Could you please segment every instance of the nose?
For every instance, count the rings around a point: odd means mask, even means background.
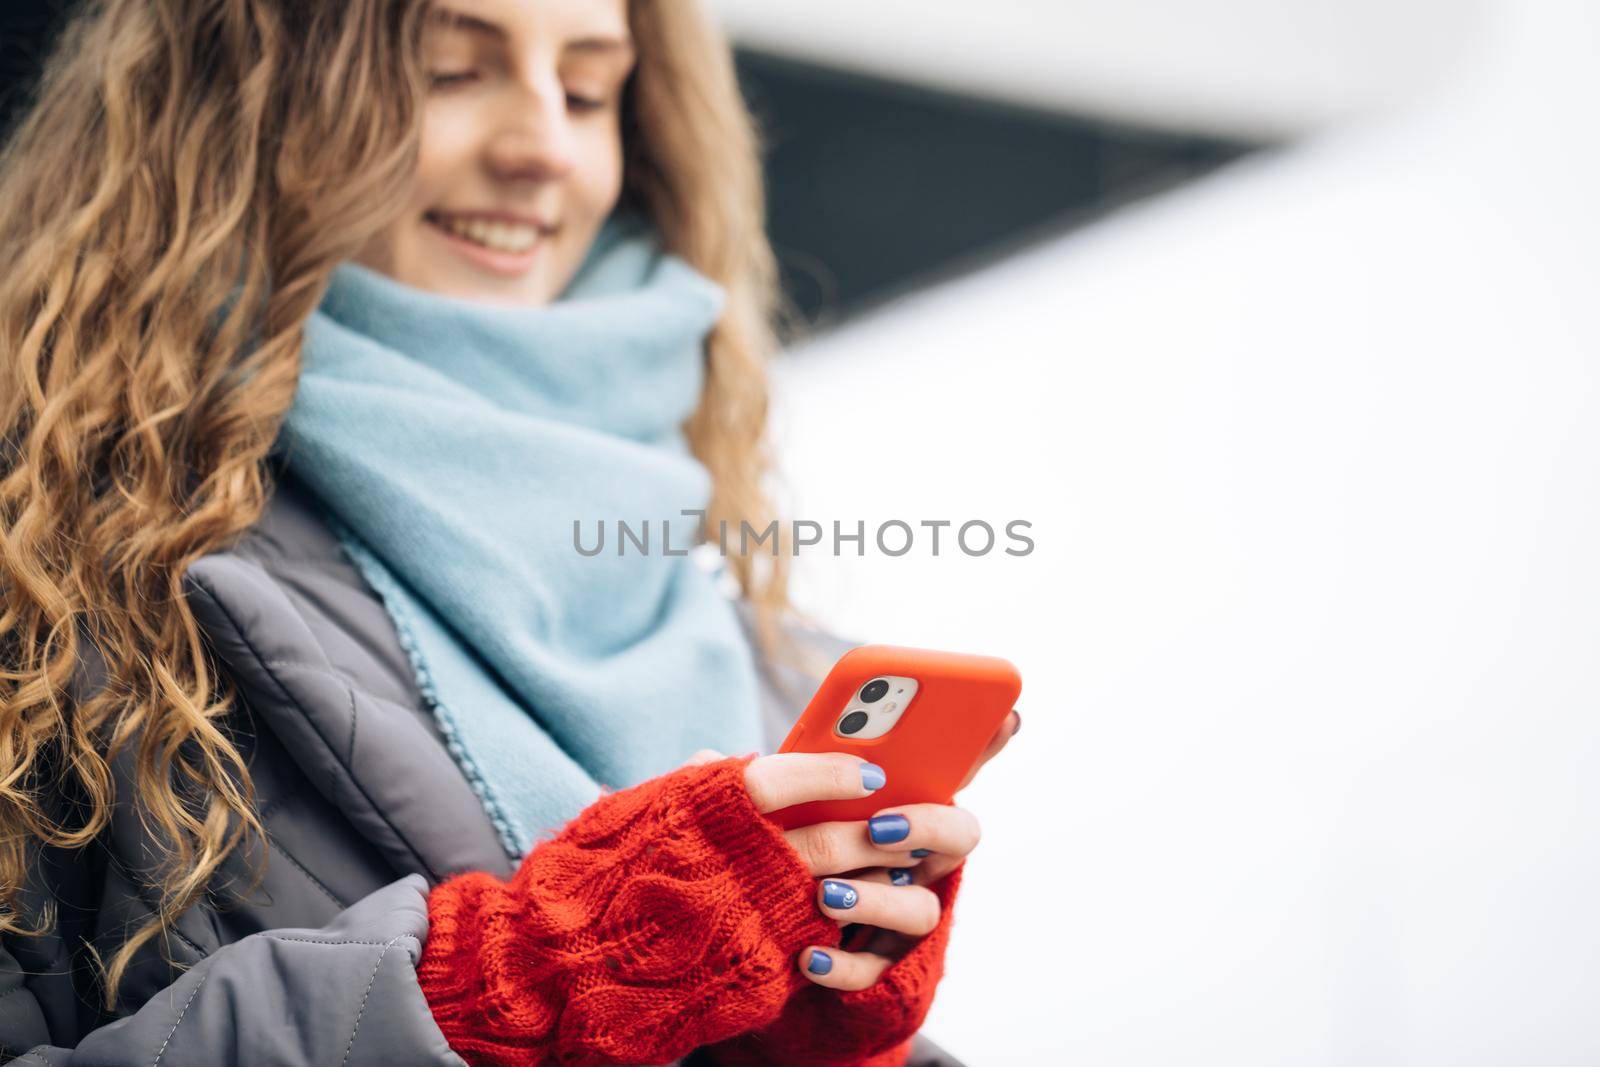
[[[487,163],[495,178],[506,181],[552,181],[565,177],[574,166],[573,130],[566,104],[565,89],[556,78],[523,85],[521,90],[507,95],[502,113],[487,147]]]

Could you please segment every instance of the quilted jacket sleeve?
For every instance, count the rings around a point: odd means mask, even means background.
[[[397,1065],[462,1065],[433,1019],[415,971],[428,928],[427,883],[421,875],[409,875],[366,896],[319,929],[267,929],[213,952],[131,1015],[87,1033],[72,1049],[48,1045],[42,1016],[10,956],[0,951],[0,1046],[9,1054],[28,1049],[15,1063],[31,1065],[117,1067],[210,1067],[231,1063],[278,1067],[393,1067]]]

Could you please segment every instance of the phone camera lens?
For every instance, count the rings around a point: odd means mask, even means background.
[[[854,711],[844,717],[839,723],[838,730],[840,734],[853,734],[862,730],[867,724],[869,720],[867,713],[860,711]]]
[[[879,678],[868,682],[860,691],[859,697],[862,703],[872,703],[878,701],[888,692],[889,684],[886,680]]]

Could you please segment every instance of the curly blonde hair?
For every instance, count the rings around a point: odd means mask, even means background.
[[[149,889],[156,911],[102,966],[108,1008],[136,951],[199,900],[229,854],[260,831],[248,770],[230,733],[231,682],[211,664],[182,587],[189,563],[236,540],[259,519],[272,488],[266,460],[298,382],[302,329],[336,264],[352,256],[406,199],[427,85],[420,50],[428,0],[90,0],[64,28],[33,100],[0,162],[0,452],[0,932],[38,934],[53,918],[21,910],[30,853],[40,847],[81,848],[105,830],[116,802],[111,760],[131,755],[139,819],[165,851]],[[757,132],[739,94],[728,44],[690,0],[629,0],[629,17],[639,56],[624,106],[625,198],[648,212],[671,249],[728,289],[726,311],[707,342],[707,382],[689,439],[714,478],[709,523],[768,522],[765,361],[774,347],[775,265],[765,234]],[[783,554],[729,560],[772,645],[787,601]],[[75,700],[86,643],[105,660],[105,684]],[[74,817],[56,816],[51,793],[80,796]]]

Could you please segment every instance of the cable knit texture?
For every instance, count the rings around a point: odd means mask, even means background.
[[[806,944],[838,945],[840,928],[816,908],[814,879],[777,826],[758,812],[744,785],[743,770],[754,754],[681,769],[601,798],[527,855],[509,882],[481,872],[464,873],[433,888],[429,898],[430,930],[417,971],[425,996],[452,1048],[472,1064],[660,1064],[708,1044],[769,1025],[805,980],[794,960]]]
[[[798,971],[797,956],[806,945],[839,946],[841,928],[816,907],[816,881],[775,824],[758,812],[744,785],[744,769],[754,754],[681,769],[603,797],[528,854],[509,882],[479,871],[461,874],[436,886],[429,895],[430,930],[416,971],[426,998],[452,1049],[473,1065],[594,1064],[661,1064],[707,1045],[718,1064],[846,1064],[900,1067],[941,975],[959,869],[933,887],[944,905],[938,926],[868,989],[848,993],[816,986]]]
[[[939,924],[885,971],[874,985],[858,991],[836,991],[809,983],[789,1000],[777,1021],[757,1031],[723,1043],[710,1050],[719,1067],[899,1067],[907,1061],[912,1038],[920,1028],[932,1004],[938,982],[942,976],[956,898],[964,868],[959,867],[930,887],[941,900]]]

